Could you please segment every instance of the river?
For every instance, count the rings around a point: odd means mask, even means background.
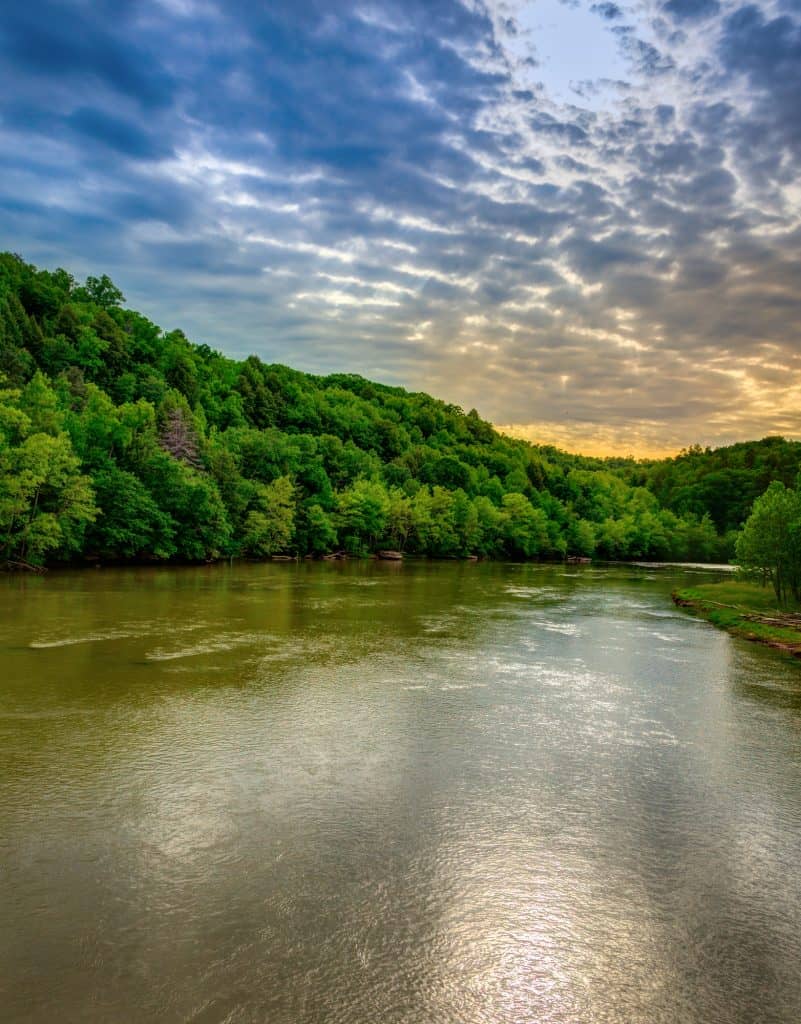
[[[0,579],[0,1014],[3,1022],[257,1024],[748,1024],[801,1021],[801,664],[727,635],[671,607],[670,589],[706,575],[679,569],[444,563],[305,563],[72,572]]]

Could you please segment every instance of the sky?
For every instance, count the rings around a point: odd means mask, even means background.
[[[30,0],[6,5],[0,25],[0,246],[48,269],[63,266],[79,277],[107,272],[134,306],[159,323],[239,358],[250,353],[315,373],[347,371],[434,395],[478,412],[510,432],[585,453],[656,454],[777,434],[801,437],[801,0],[529,0],[277,0],[263,3],[243,0]]]

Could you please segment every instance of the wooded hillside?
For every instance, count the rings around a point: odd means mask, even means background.
[[[568,554],[614,558],[725,560],[732,554],[734,539],[754,500],[775,479],[792,485],[801,462],[801,445],[777,437],[714,451],[692,449],[669,461],[593,460],[502,436],[478,415],[421,394],[370,382],[352,373],[317,377],[252,357],[240,362],[186,338],[180,330],[164,331],[142,314],[125,308],[123,295],[105,275],[79,284],[65,270],[40,271],[10,253],[0,255],[0,550],[5,562],[38,564],[76,560],[206,560],[226,556],[307,555],[342,550],[361,556],[384,546],[436,557],[561,558]]]

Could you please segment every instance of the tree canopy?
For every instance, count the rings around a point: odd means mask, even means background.
[[[66,270],[41,271],[8,252],[0,255],[0,538],[4,560],[37,563],[76,560],[207,560],[223,556],[318,555],[341,549],[358,556],[385,547],[439,557],[561,558],[566,555],[706,561],[727,560],[733,553],[735,536],[759,495],[774,481],[791,486],[801,463],[801,445],[776,438],[711,451],[694,448],[667,460],[592,459],[502,436],[475,412],[347,373],[313,376],[251,356],[239,362],[174,330],[165,331],[125,305],[123,294],[106,275],[91,277],[81,286]]]
[[[754,503],[753,510],[737,540],[736,553],[740,567],[744,572],[756,575],[765,583],[771,582],[779,605],[786,605],[791,596],[797,601],[801,600],[801,495],[797,488],[787,488],[779,481],[774,481]]]

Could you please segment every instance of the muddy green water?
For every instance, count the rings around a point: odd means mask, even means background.
[[[669,590],[690,577],[680,570],[456,564],[368,564],[239,565],[177,570],[105,570],[0,580],[0,1018],[5,1022],[303,1024],[597,1024],[801,1022],[801,665],[728,636],[673,609]]]

